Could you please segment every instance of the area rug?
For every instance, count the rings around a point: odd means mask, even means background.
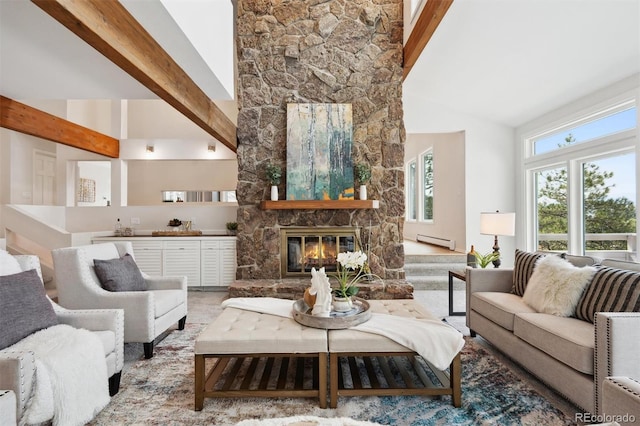
[[[466,338],[466,344],[462,352],[462,408],[453,408],[450,397],[432,398],[417,396],[370,397],[340,397],[336,409],[320,409],[316,398],[252,398],[232,399],[226,398],[206,399],[202,412],[194,411],[194,368],[193,341],[205,324],[187,324],[185,330],[172,332],[168,337],[157,345],[153,359],[136,361],[123,373],[120,391],[91,424],[96,425],[233,425],[246,420],[275,419],[296,416],[313,416],[325,418],[346,418],[388,425],[575,425],[574,421],[536,392],[527,382],[520,379],[495,357],[473,339]]]
[[[379,424],[366,421],[359,421],[348,418],[325,418],[314,416],[293,416],[293,417],[259,420],[245,420],[238,423],[237,426],[379,426]]]

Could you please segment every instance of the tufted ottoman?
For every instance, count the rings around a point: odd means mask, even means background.
[[[202,410],[205,397],[318,397],[320,408],[327,408],[327,330],[311,328],[300,325],[292,319],[233,308],[227,308],[199,334],[195,342],[195,410]]]
[[[330,357],[330,408],[336,408],[338,395],[349,396],[384,395],[451,395],[453,406],[461,407],[461,387],[460,383],[461,369],[460,352],[453,360],[448,371],[440,371],[409,349],[384,336],[350,329],[328,330],[328,341]],[[421,319],[437,319],[422,306],[411,298],[400,300],[368,300],[372,312]]]

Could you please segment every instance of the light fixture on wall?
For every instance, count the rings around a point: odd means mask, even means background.
[[[497,211],[495,212],[482,212],[480,216],[480,233],[484,235],[494,235],[494,241],[493,252],[499,254],[498,236],[515,236],[515,213],[502,213]],[[492,262],[495,268],[499,267],[501,263],[499,256],[497,259]]]
[[[211,153],[216,151],[216,147],[215,143],[210,143],[207,148],[208,152]]]
[[[146,145],[146,152],[149,153],[153,153],[154,151],[154,145]]]

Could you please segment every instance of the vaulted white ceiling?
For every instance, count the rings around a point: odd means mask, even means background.
[[[577,98],[640,71],[640,2],[636,0],[456,0],[404,83],[404,109],[421,108],[425,103],[440,105],[449,109],[513,127]],[[29,1],[0,0],[0,94],[15,99],[153,99],[157,97]],[[223,72],[210,71],[211,59],[205,48],[224,40],[208,31],[188,31],[190,17],[173,17],[168,11],[177,4],[176,0],[150,1],[122,0],[122,2],[213,100],[229,99],[232,93]],[[201,44],[189,42],[195,36],[213,37],[215,41]],[[202,0],[179,0],[192,7],[206,3]],[[405,122],[407,132],[419,128],[419,123]],[[228,14],[230,0],[210,0],[211,5],[223,1]],[[228,50],[227,68],[232,66],[233,49]]]
[[[515,127],[560,106],[640,71],[640,0],[455,0],[404,83],[404,108],[419,108],[426,103],[434,104],[511,127]],[[420,123],[405,123],[408,133],[418,127]]]

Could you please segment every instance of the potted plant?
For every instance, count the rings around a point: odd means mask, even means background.
[[[361,251],[353,252],[342,252],[337,255],[338,269],[334,276],[338,281],[338,287],[332,290],[333,296],[333,307],[334,311],[341,312],[349,311],[352,307],[352,296],[355,296],[359,290],[356,284],[371,274],[365,270],[367,259],[367,255]]]
[[[266,167],[266,176],[270,182],[271,188],[271,201],[278,201],[278,186],[280,183],[282,175],[282,170],[281,166],[272,163],[268,163]]]
[[[360,185],[359,190],[360,200],[367,200],[367,190],[366,185],[369,181],[371,177],[371,168],[369,164],[365,163],[357,163],[354,168],[356,180]]]
[[[235,235],[237,234],[238,224],[237,222],[227,222],[226,225],[226,227],[228,235]]]
[[[483,255],[479,253],[474,251],[475,258],[477,259],[477,263],[481,268],[485,268],[491,263],[495,260],[499,259],[501,255],[497,252],[491,252]]]

